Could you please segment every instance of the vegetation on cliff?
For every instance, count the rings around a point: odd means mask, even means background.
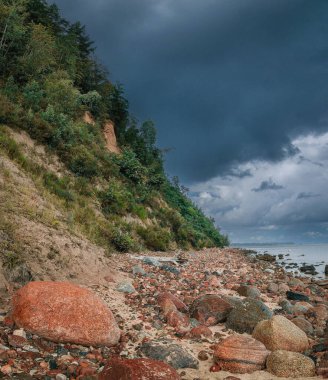
[[[109,250],[124,251],[144,249],[165,250],[176,248],[199,248],[226,245],[229,241],[215,227],[212,220],[208,218],[186,196],[177,181],[170,181],[164,172],[162,151],[156,146],[156,129],[151,121],[140,123],[130,115],[128,102],[120,85],[111,83],[105,70],[97,61],[94,54],[94,45],[86,33],[84,26],[79,23],[71,23],[62,18],[56,6],[47,4],[44,0],[3,0],[0,5],[0,125],[0,151],[19,165],[35,182],[55,198],[67,213],[68,224],[77,225],[80,231],[92,241],[105,247]],[[56,154],[65,166],[65,173],[57,173],[46,168],[31,157],[27,157],[10,134],[10,130],[18,131],[23,130],[39,143],[45,146],[50,154]],[[107,120],[113,122],[121,154],[110,153],[106,147],[103,130]],[[89,111],[95,123],[88,123],[83,120],[84,113]]]

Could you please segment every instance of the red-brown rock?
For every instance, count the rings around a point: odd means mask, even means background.
[[[169,380],[179,380],[180,377],[176,370],[167,364],[163,362],[150,359],[126,359],[114,358],[107,362],[104,369],[99,376],[99,380]]]
[[[216,295],[212,294],[208,294],[195,299],[191,306],[190,311],[190,315],[197,320],[203,324],[208,326],[218,324],[216,323],[224,322],[232,309],[232,306],[226,301],[222,298]]]
[[[262,343],[246,335],[240,335],[233,335],[225,339],[217,345],[214,351],[214,356],[215,362],[219,365],[221,369],[234,373],[250,373],[265,368],[266,359],[270,352],[265,347]]]
[[[168,303],[167,301],[171,301],[179,311],[183,312],[187,312],[188,310],[188,308],[183,301],[182,301],[177,297],[172,294],[173,293],[167,292],[162,292],[164,293],[160,293],[158,297],[158,302],[159,306],[163,309],[164,305]]]
[[[120,336],[120,331],[116,323],[112,313],[104,303],[94,294],[88,290],[67,282],[31,282],[15,293],[13,298],[12,317],[17,326],[42,337],[57,342],[67,342],[85,345],[91,345],[96,346],[105,345],[110,346],[118,343]]]
[[[200,325],[195,327],[190,331],[190,335],[195,338],[205,337],[209,338],[212,337],[213,333],[212,332],[207,326],[203,325]]]

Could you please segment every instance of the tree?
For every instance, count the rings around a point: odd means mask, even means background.
[[[48,74],[53,71],[56,65],[56,47],[55,40],[54,36],[50,34],[46,27],[40,24],[33,24],[31,27],[30,39],[27,46],[26,52],[20,60],[24,72],[30,79],[34,79],[39,80],[43,75]]]

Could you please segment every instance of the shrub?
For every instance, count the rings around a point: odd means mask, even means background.
[[[115,229],[112,233],[111,243],[112,241],[112,243],[119,252],[127,252],[131,250],[133,250],[134,246],[135,246],[133,238],[126,232],[123,231],[119,229]]]
[[[123,154],[117,157],[116,161],[120,169],[120,171],[123,175],[136,184],[145,182],[146,170],[141,164],[137,158],[134,152],[130,150],[124,150]]]
[[[99,167],[96,159],[95,158],[86,147],[81,145],[73,148],[69,153],[68,162],[69,169],[78,176],[89,178],[93,178],[99,174]]]
[[[69,187],[69,179],[66,177],[62,178],[58,178],[55,174],[46,172],[43,176],[43,180],[45,185],[48,189],[49,191],[53,193],[67,202],[71,202],[75,200],[75,197]]]
[[[100,94],[96,91],[90,91],[90,92],[80,95],[79,100],[80,103],[87,106],[90,111],[96,116],[98,116],[101,108],[101,102],[102,98]]]
[[[111,181],[106,191],[100,193],[101,205],[103,210],[105,214],[109,214],[113,213],[114,214],[123,215],[127,212],[131,210],[131,206],[133,202],[133,198],[131,193],[127,191],[123,185],[116,181]]]
[[[32,82],[27,83],[24,88],[23,91],[23,103],[27,109],[28,108],[29,108],[35,112],[39,111],[41,108],[41,102],[45,95],[44,90],[42,90],[39,83],[35,81],[30,81]]]
[[[165,229],[158,227],[148,227],[146,228],[142,227],[138,227],[138,232],[139,236],[143,239],[147,248],[151,250],[158,251],[167,251],[172,238],[170,233]]]

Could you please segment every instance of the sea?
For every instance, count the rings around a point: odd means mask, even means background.
[[[277,263],[285,267],[292,263],[296,263],[300,266],[307,264],[314,265],[318,274],[315,276],[306,275],[298,271],[297,268],[289,269],[287,267],[286,271],[301,275],[307,277],[315,277],[319,279],[327,279],[328,276],[325,276],[325,265],[328,265],[328,244],[269,244],[255,245],[249,244],[232,244],[232,247],[243,248],[249,250],[253,250],[261,254],[268,253],[277,256]],[[283,259],[278,258],[279,253],[284,255]]]

